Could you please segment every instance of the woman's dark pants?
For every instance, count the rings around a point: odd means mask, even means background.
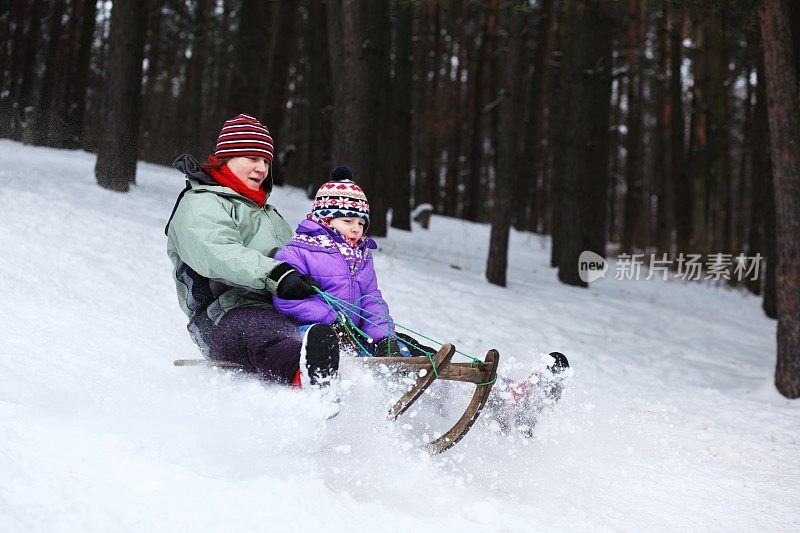
[[[210,354],[212,359],[229,361],[241,364],[269,380],[291,384],[299,367],[301,337],[296,324],[286,317],[271,309],[248,307],[233,309],[225,314],[215,329]]]

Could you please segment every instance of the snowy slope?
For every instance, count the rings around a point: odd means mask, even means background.
[[[549,350],[566,352],[575,370],[557,410],[539,423],[533,439],[501,436],[482,418],[458,447],[432,459],[415,448],[422,440],[441,431],[467,403],[468,387],[434,384],[432,392],[446,408],[441,414],[430,397],[400,423],[389,424],[383,415],[397,393],[349,361],[343,365],[347,388],[341,416],[325,424],[302,392],[266,386],[254,380],[206,369],[172,367],[173,358],[196,356],[174,293],[162,229],[184,180],[173,169],[140,163],[137,186],[128,195],[104,191],[94,185],[92,154],[34,148],[4,140],[0,142],[0,433],[0,531],[408,531],[639,530],[792,531],[800,529],[800,404],[781,398],[772,387],[775,323],[765,318],[755,297],[710,285],[672,281],[601,281],[586,290],[561,286],[549,264],[548,240],[529,234],[512,233],[508,289],[491,286],[483,278],[489,227],[435,216],[429,231],[391,231],[375,258],[382,289],[398,322],[478,357],[494,346],[501,351],[501,372],[519,379]],[[310,207],[300,190],[278,187],[271,200],[294,225]]]

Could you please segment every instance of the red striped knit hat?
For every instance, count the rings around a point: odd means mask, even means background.
[[[348,166],[339,166],[330,175],[331,180],[323,184],[316,193],[311,214],[320,219],[345,217],[362,218],[369,224],[369,205],[365,193],[352,179],[352,172]]]
[[[268,129],[254,117],[246,114],[241,114],[225,122],[218,138],[214,155],[218,157],[230,158],[235,157],[262,157],[271,163],[274,153],[273,140]]]

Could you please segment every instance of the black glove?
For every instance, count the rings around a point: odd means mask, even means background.
[[[401,351],[400,346],[396,337],[387,337],[376,343],[373,350],[373,357],[401,357],[405,355]]]
[[[281,279],[276,290],[277,297],[287,300],[302,300],[317,294],[314,288],[319,287],[319,283],[309,275],[301,274],[289,266],[289,272]]]
[[[340,313],[338,313],[336,318],[331,325],[331,326],[340,338],[344,335],[347,335],[347,331],[346,318]]]
[[[419,341],[409,335],[402,333],[397,333],[398,340],[408,348],[413,356],[426,356],[429,354],[435,354],[438,350],[420,343]]]
[[[340,344],[340,348],[342,346],[352,348],[355,352],[359,352],[360,348],[357,342],[353,337],[353,335],[350,331],[341,314],[339,314],[338,318],[330,325],[336,334]]]

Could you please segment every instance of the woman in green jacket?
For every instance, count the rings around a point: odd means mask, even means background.
[[[174,266],[173,275],[181,308],[189,319],[188,329],[191,337],[205,355],[211,358],[239,363],[272,381],[319,386],[329,383],[338,374],[339,354],[336,336],[331,327],[323,324],[314,325],[301,337],[294,322],[272,309],[272,293],[284,299],[301,300],[315,295],[313,278],[300,274],[288,264],[272,259],[293,235],[291,227],[267,200],[272,188],[270,169],[274,151],[272,138],[267,128],[252,116],[241,114],[225,122],[218,138],[215,153],[202,165],[190,155],[178,156],[173,166],[187,176],[187,186],[178,198],[166,229],[168,239],[167,252]]]

